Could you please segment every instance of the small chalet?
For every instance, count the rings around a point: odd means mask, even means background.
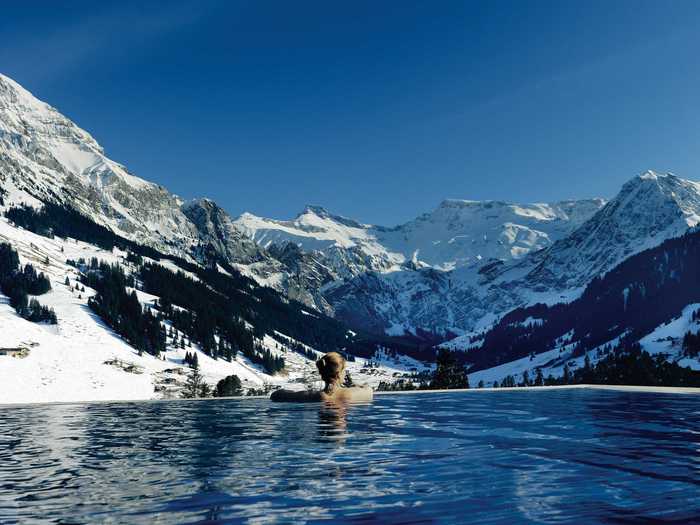
[[[4,356],[13,357],[17,357],[21,358],[26,357],[29,353],[29,349],[24,347],[16,347],[8,348],[0,347],[0,357]]]

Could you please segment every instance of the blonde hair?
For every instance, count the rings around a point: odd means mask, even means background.
[[[338,352],[329,352],[319,359],[316,363],[319,372],[323,380],[328,384],[335,384],[341,382],[346,365],[346,361]]]

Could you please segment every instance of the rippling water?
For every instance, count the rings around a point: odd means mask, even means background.
[[[314,523],[324,521],[363,523],[630,523],[683,522],[700,517],[700,397],[582,390],[487,393],[483,392],[380,396],[372,404],[341,409],[316,405],[273,404],[266,400],[58,405],[0,407],[0,523],[50,522],[55,523]]]

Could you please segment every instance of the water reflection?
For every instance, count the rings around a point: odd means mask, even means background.
[[[700,414],[696,397],[580,391],[418,395],[378,397],[371,405],[273,404],[263,400],[41,406],[6,408],[0,413],[0,524],[50,520],[60,523],[283,522],[333,522],[430,523],[476,522],[499,523],[616,522],[692,521],[700,512],[699,480]]]
[[[332,442],[338,445],[342,445],[346,440],[349,435],[348,428],[348,414],[354,410],[356,411],[359,418],[365,411],[360,409],[371,410],[372,402],[357,402],[327,401],[319,404],[318,419],[317,427],[319,440]]]

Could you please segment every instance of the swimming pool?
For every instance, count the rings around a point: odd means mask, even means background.
[[[184,402],[89,404],[0,407],[0,524],[44,520],[60,523],[239,523],[315,522],[378,523],[647,523],[651,520],[684,520],[700,516],[700,397],[690,396],[572,389],[568,390],[380,396],[370,405],[340,410],[312,404],[274,404],[262,399]]]

